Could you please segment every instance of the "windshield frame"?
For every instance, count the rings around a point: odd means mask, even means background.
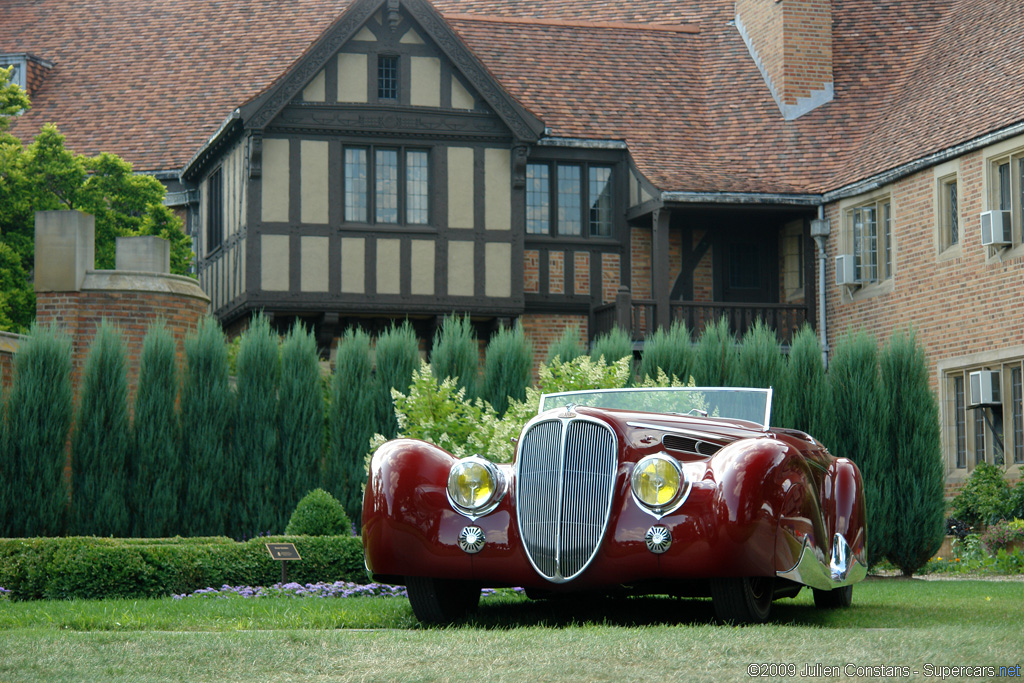
[[[686,415],[718,420],[740,420],[758,424],[765,433],[769,430],[773,393],[773,388],[732,387],[634,387],[629,388],[595,389],[545,393],[541,395],[538,408],[538,414],[560,407],[564,407],[568,405],[576,405],[572,400],[573,396],[604,394],[618,394],[634,392],[652,393],[657,392],[681,392],[685,393],[712,392],[739,392],[765,394],[765,412],[762,421],[747,420],[738,417],[697,415],[686,413],[657,413],[661,414],[669,414]],[[605,408],[601,406],[591,406],[611,410],[625,410],[628,408]]]

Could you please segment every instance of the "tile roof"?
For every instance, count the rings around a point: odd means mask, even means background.
[[[1012,0],[832,0],[835,100],[793,121],[784,121],[733,23],[735,0],[433,0],[434,5],[504,87],[558,136],[626,141],[638,167],[662,190],[815,193],[836,188],[1024,120],[1024,97],[1016,85],[1024,81],[1024,15]],[[139,170],[180,170],[232,111],[274,83],[349,4],[346,0],[265,0],[256,3],[186,0],[158,4],[150,0],[7,0],[0,52],[31,52],[57,64],[14,131],[26,140],[47,120],[57,121],[74,149],[84,153],[111,150],[132,161]]]

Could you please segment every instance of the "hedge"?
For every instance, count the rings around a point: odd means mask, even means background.
[[[10,590],[13,599],[95,599],[161,597],[225,585],[270,586],[280,581],[281,563],[271,558],[264,544],[268,542],[292,542],[302,559],[287,563],[288,580],[303,583],[326,581],[346,581],[365,583],[367,579],[360,538],[349,536],[280,536],[257,538],[240,544],[225,537],[157,539],[124,539],[91,537],[0,539],[0,586]]]

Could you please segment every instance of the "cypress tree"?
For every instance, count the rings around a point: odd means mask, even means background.
[[[78,535],[87,535],[123,537],[129,535],[131,527],[128,504],[128,459],[130,431],[127,401],[126,361],[119,330],[104,320],[99,326],[85,363],[72,446],[72,492],[70,512],[71,530]]]
[[[891,531],[887,525],[892,516],[888,482],[893,473],[889,445],[882,440],[882,414],[879,409],[882,398],[879,382],[878,353],[875,339],[862,331],[854,335],[845,334],[837,346],[829,367],[828,380],[832,398],[831,433],[835,436],[830,448],[833,455],[849,458],[858,465],[864,479],[868,533],[868,562],[873,565],[886,556],[890,549]]]
[[[585,355],[585,350],[580,338],[580,329],[579,325],[574,323],[564,329],[562,334],[556,342],[549,349],[545,363],[550,364],[557,356],[565,364],[580,356]]]
[[[532,345],[526,338],[521,322],[517,321],[514,327],[502,327],[492,336],[485,353],[484,387],[483,398],[490,403],[500,418],[509,407],[509,397],[521,401],[525,400],[526,388],[529,384],[532,371]]]
[[[330,447],[324,470],[324,489],[340,501],[350,519],[358,526],[361,520],[363,486],[366,480],[365,460],[375,428],[373,394],[370,389],[373,381],[370,357],[370,338],[365,332],[350,327],[337,350],[335,371],[331,382],[330,431]]]
[[[784,360],[780,344],[774,331],[765,324],[762,320],[758,319],[747,331],[738,350],[738,362],[735,384],[742,386],[756,388],[772,388],[778,390],[784,367]],[[770,424],[778,423],[781,411],[773,399],[773,408],[769,420]]]
[[[288,333],[281,347],[281,378],[279,394],[279,416],[280,460],[277,529],[283,530],[298,501],[319,485],[320,466],[324,442],[323,431],[324,407],[316,339],[297,322]]]
[[[917,344],[913,333],[897,332],[891,337],[880,357],[881,385],[886,388],[883,409],[884,441],[892,455],[889,476],[890,519],[886,525],[892,534],[887,557],[909,577],[926,564],[939,548],[945,532],[944,469],[940,440],[940,426],[938,404],[929,386],[927,361],[923,349]]]
[[[667,331],[659,327],[645,341],[637,375],[641,381],[646,378],[657,379],[659,368],[670,378],[675,377],[685,384],[689,381],[693,371],[695,354],[689,331],[684,321],[676,320]]]
[[[435,377],[440,381],[450,377],[457,378],[457,385],[466,390],[465,397],[469,402],[477,397],[477,376],[479,372],[479,349],[469,316],[456,316],[452,315],[445,318],[440,329],[435,336],[431,359],[431,368]]]
[[[391,388],[397,389],[404,393],[410,385],[413,372],[418,368],[420,363],[419,346],[414,330],[407,320],[400,325],[393,325],[376,338],[376,390],[377,432],[388,438],[394,438],[398,432],[398,424],[394,412],[394,406],[391,394]]]
[[[829,448],[833,441],[831,426],[831,398],[823,364],[820,342],[813,328],[805,324],[793,338],[790,349],[789,358],[780,381],[780,391],[776,393],[774,401],[779,408],[779,425],[801,430],[813,436]]]
[[[142,537],[166,537],[184,532],[185,528],[181,514],[180,501],[183,472],[181,462],[180,436],[176,403],[178,380],[175,340],[161,321],[150,325],[144,340],[140,360],[139,377],[134,406],[133,447],[129,479],[129,501],[133,519],[133,534]]]
[[[183,515],[189,534],[195,536],[223,535],[226,531],[226,520],[230,511],[229,502],[237,493],[239,474],[231,469],[227,450],[232,407],[232,398],[228,383],[228,353],[223,333],[214,318],[203,318],[195,331],[185,339],[186,364],[181,399],[181,458],[184,470]]]
[[[0,503],[0,522],[4,536],[60,536],[66,528],[66,510],[68,503],[68,486],[65,476],[67,461],[66,443],[72,419],[71,343],[68,337],[54,328],[34,325],[14,358],[15,371],[13,385],[7,404],[7,436],[3,459],[7,494]]]
[[[228,525],[229,533],[236,538],[249,537],[278,528],[278,497],[277,484],[281,468],[277,417],[278,407],[278,386],[280,370],[279,342],[266,317],[261,314],[256,316],[240,339],[236,363],[236,405],[234,439],[232,445],[232,469],[240,473],[240,490],[233,500],[233,511]]]
[[[708,387],[734,386],[738,375],[738,363],[735,337],[732,332],[727,318],[723,316],[715,323],[706,326],[696,346],[693,374],[696,385]]]

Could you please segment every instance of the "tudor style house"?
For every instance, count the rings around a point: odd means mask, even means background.
[[[911,325],[929,353],[941,406],[949,482],[961,482],[978,461],[1003,462],[1016,478],[1024,461],[1024,322],[1020,289],[1024,270],[1024,90],[1024,13],[1009,11],[1004,0],[700,0],[576,0],[268,0],[230,4],[125,0],[66,5],[56,0],[14,0],[6,7],[0,57],[34,101],[12,129],[26,141],[46,121],[55,121],[78,153],[114,152],[163,180],[194,238],[197,277],[211,299],[211,311],[233,333],[261,310],[282,327],[299,318],[315,329],[325,354],[353,323],[374,331],[394,320],[411,319],[428,354],[433,331],[446,313],[469,313],[483,339],[499,325],[521,320],[539,355],[572,323],[590,338],[616,324],[629,329],[639,349],[649,331],[681,319],[694,331],[725,314],[738,335],[758,318],[768,321],[784,344],[805,321],[831,346],[848,329],[866,328],[880,339]]]

